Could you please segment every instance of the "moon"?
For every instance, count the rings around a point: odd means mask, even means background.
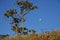
[[[42,18],[40,18],[39,21],[42,21]]]

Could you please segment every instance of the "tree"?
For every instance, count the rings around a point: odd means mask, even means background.
[[[34,30],[30,30],[28,31],[33,33],[31,34],[35,34],[37,32]]]
[[[17,0],[16,3],[20,8],[20,13],[17,12],[16,9],[11,9],[6,11],[5,15],[7,18],[11,18],[11,24],[13,24],[12,28],[11,29],[16,32],[18,33],[16,34],[20,33],[24,34],[27,33],[23,31],[26,29],[27,31],[27,29],[24,25],[25,19],[24,18],[27,13],[24,13],[32,10],[33,10],[37,8],[38,7],[32,4],[34,3],[32,3],[27,0],[24,1],[24,0],[19,1]],[[22,29],[19,25],[19,23],[22,23]],[[32,32],[35,33],[35,32],[36,31]],[[16,17],[16,15],[17,15],[17,16]],[[18,15],[19,15],[19,16],[18,17]]]

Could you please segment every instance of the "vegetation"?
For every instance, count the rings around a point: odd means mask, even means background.
[[[37,8],[38,7],[32,4],[34,3],[32,3],[27,0],[24,1],[24,0],[19,1],[17,0],[16,3],[18,6],[20,10],[20,13],[18,13],[16,9],[10,9],[6,11],[4,15],[9,19],[10,18],[12,26],[11,30],[15,31],[17,33],[15,34],[19,36],[20,34],[20,36],[23,35],[27,35],[29,33],[27,32],[32,32],[34,35],[36,31],[34,30],[27,30],[29,29],[25,27],[24,24],[25,20],[25,16],[27,13],[25,12],[28,12]],[[23,24],[22,25],[22,26],[19,25]],[[26,32],[25,33],[25,31],[26,31]]]
[[[4,37],[2,39],[4,40],[60,40],[60,30],[56,30],[51,32],[46,32],[42,34],[43,33],[39,34],[36,34],[36,31],[34,29],[30,30],[24,26],[24,22],[26,21],[24,17],[25,17],[25,15],[29,14],[25,12],[29,12],[36,9],[38,7],[32,4],[34,3],[32,3],[27,0],[24,1],[24,0],[19,1],[17,0],[16,3],[19,7],[20,11],[20,13],[18,13],[16,9],[10,9],[5,12],[4,16],[8,18],[9,20],[10,18],[10,24],[12,24],[12,26],[11,31],[12,29],[15,33],[16,31],[16,37],[15,35],[11,37],[9,36],[5,36],[4,34]],[[32,34],[29,34],[29,32],[32,32]],[[19,25],[23,24],[22,25],[22,26]],[[1,39],[0,37],[0,40],[1,40]]]
[[[35,34],[33,35],[31,34],[24,37],[17,36],[11,37],[7,37],[3,40],[60,40],[60,30],[56,30],[56,31],[49,32],[41,34]]]

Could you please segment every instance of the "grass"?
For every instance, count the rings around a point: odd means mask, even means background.
[[[28,35],[25,37],[16,36],[12,37],[5,37],[4,40],[60,40],[60,30],[56,30],[54,31],[41,34],[33,34],[35,35],[32,34]]]

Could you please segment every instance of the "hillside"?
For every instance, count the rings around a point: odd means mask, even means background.
[[[28,35],[25,37],[16,36],[12,37],[5,37],[4,40],[60,40],[60,30],[56,30],[54,31],[41,34],[35,34],[31,35],[33,34]]]

